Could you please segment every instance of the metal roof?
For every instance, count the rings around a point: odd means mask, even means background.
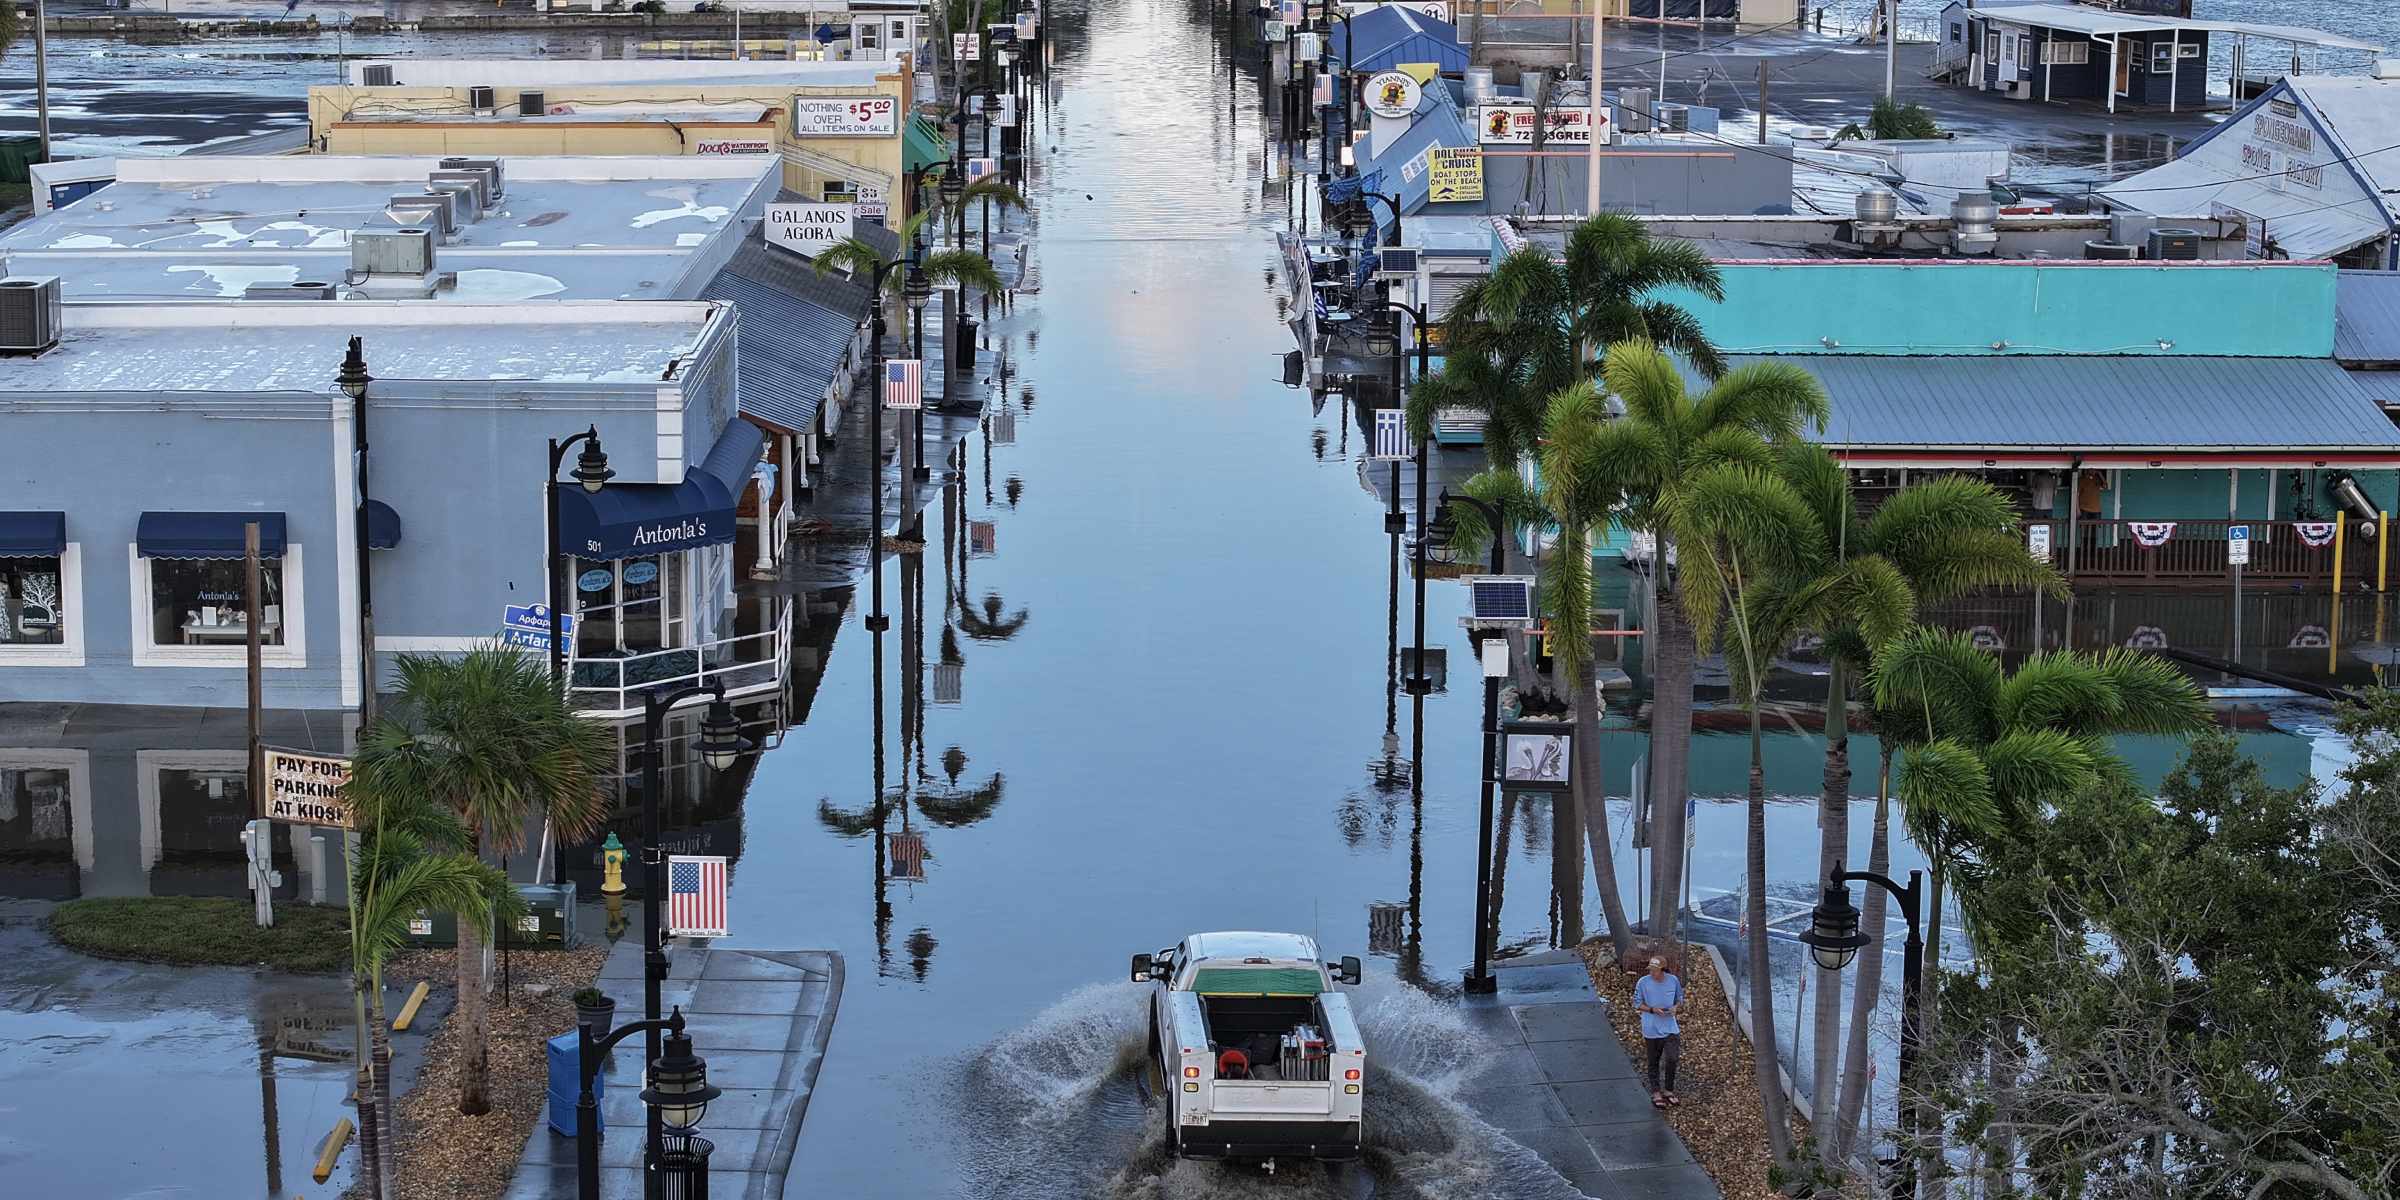
[[[1402,214],[1415,213],[1429,203],[1430,175],[1427,154],[1430,147],[1469,147],[1478,145],[1475,133],[1462,121],[1456,108],[1430,88],[1423,93],[1412,123],[1384,152],[1357,164],[1361,176],[1380,170],[1385,188],[1399,199]],[[1394,217],[1387,205],[1373,205],[1379,230],[1387,229]],[[1375,11],[1404,11],[1396,8]]]
[[[396,87],[442,87],[493,86],[499,94],[512,97],[518,89],[557,86],[694,84],[712,86],[750,86],[757,85],[872,88],[878,75],[897,74],[894,64],[806,60],[491,59],[407,56],[354,58],[347,63],[348,84],[365,87],[364,73],[371,66],[390,66]]]
[[[1436,63],[1442,72],[1462,72],[1468,65],[1468,51],[1458,42],[1457,27],[1394,3],[1353,15],[1340,21],[1344,29],[1327,34],[1329,48],[1355,72],[1389,70],[1403,63]]]
[[[2353,375],[2326,359],[2121,356],[1900,357],[1831,355],[1735,358],[1736,363],[1780,361],[1804,368],[1825,385],[1833,414],[1821,438],[1830,446],[1859,450],[1930,449],[2013,451],[2207,452],[2333,448],[2400,452],[2400,431]]]
[[[1971,8],[1969,15],[1983,19],[2076,32],[2092,36],[2153,31],[2225,32],[2311,46],[2379,52],[2385,47],[2310,28],[2243,22],[2216,21],[2107,11],[2074,4],[2048,3],[1986,4]]]
[[[2346,364],[2377,364],[2400,363],[2400,272],[2378,271],[2342,271],[2336,279],[2337,312],[2335,358]]]
[[[740,411],[791,433],[807,431],[839,370],[860,318],[822,306],[785,288],[809,281],[857,293],[863,310],[864,287],[835,279],[819,279],[805,265],[795,269],[774,260],[795,255],[749,240],[703,292],[710,298],[730,302],[737,309],[736,350],[737,397]]]

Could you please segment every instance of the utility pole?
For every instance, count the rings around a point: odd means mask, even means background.
[[[1591,33],[1592,55],[1588,175],[1587,215],[1596,216],[1601,210],[1601,175],[1602,149],[1606,133],[1612,126],[1605,118],[1607,111],[1602,96],[1604,48],[1602,11],[1608,0],[1594,0]]]
[[[36,94],[40,160],[45,163],[51,161],[52,144],[47,91],[46,12],[44,0],[34,0],[34,37],[36,56]]]
[[[1771,77],[1771,62],[1763,58],[1759,65],[1759,89],[1758,144],[1767,145],[1768,106]]]

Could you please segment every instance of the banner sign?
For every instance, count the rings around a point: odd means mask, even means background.
[[[1428,201],[1435,203],[1459,201],[1476,201],[1484,198],[1483,176],[1480,148],[1435,146],[1429,148],[1430,179]]]
[[[809,258],[853,236],[857,205],[849,203],[791,204],[766,204],[762,234],[767,243],[783,247]]]
[[[1536,111],[1531,104],[1490,104],[1476,107],[1479,137],[1483,144],[1530,144],[1533,140]],[[1545,143],[1557,142],[1589,146],[1592,136],[1592,109],[1588,107],[1551,108],[1546,114],[1547,130],[1544,136]]]
[[[266,819],[330,827],[353,828],[353,817],[342,791],[350,780],[351,764],[347,758],[273,749],[265,750],[268,777]]]
[[[797,138],[822,137],[897,137],[899,133],[899,103],[896,97],[885,95],[847,97],[795,96],[792,108],[793,135]]]
[[[721,856],[668,856],[669,890],[668,935],[674,937],[727,937],[727,902],[729,886],[727,859]]]
[[[773,154],[775,150],[772,140],[767,138],[726,138],[722,139],[702,139],[694,143],[693,154],[697,156],[764,155]]]

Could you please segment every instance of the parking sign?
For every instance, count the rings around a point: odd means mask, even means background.
[[[2250,560],[2250,527],[2246,525],[2233,525],[2228,528],[2228,557],[2230,565],[2246,565]]]

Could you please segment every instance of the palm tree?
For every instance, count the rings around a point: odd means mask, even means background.
[[[521,845],[529,821],[544,820],[565,840],[587,836],[602,824],[607,806],[602,781],[614,766],[613,730],[578,716],[543,664],[512,647],[484,646],[452,659],[404,654],[399,657],[396,715],[379,719],[362,737],[354,772],[372,778],[371,787],[390,802],[417,800],[448,810],[467,830],[467,851],[478,858],[484,848],[511,850]],[[475,1116],[488,1111],[488,1018],[482,967],[483,925],[462,915],[458,928],[458,1016],[463,1038],[459,1112]]]
[[[468,831],[455,815],[412,796],[387,794],[381,763],[361,759],[365,771],[355,774],[345,793],[359,819],[360,839],[351,871],[353,988],[355,1014],[362,1041],[358,1096],[362,1169],[370,1196],[383,1200],[397,1195],[389,1023],[384,1010],[381,972],[390,957],[406,945],[408,923],[419,911],[452,911],[462,924],[482,925],[515,919],[523,901],[502,872],[464,852]]]
[[[1995,857],[2017,853],[2025,830],[2043,805],[2098,782],[2132,787],[2131,771],[2106,741],[2118,734],[2186,734],[2209,727],[2211,715],[2192,684],[2165,660],[2128,650],[2036,652],[2012,673],[1960,632],[1920,628],[1894,641],[1876,656],[1872,683],[1875,709],[1893,718],[1882,734],[1903,752],[1896,790],[1906,831],[1927,857],[1932,881],[1926,918],[1926,960],[1939,970],[1945,889],[1956,881],[1967,935],[1978,945],[2019,933],[2023,916],[1987,904],[1978,885]],[[1930,1034],[1938,989],[1927,989],[1919,1027]],[[1853,1113],[1846,1094],[1836,1132],[1846,1145]],[[1880,970],[1880,957],[1861,967],[1861,995],[1870,995],[1868,967]],[[1854,1031],[1852,1049],[1863,1057],[1863,1046]]]
[[[1575,486],[1586,495],[1614,497],[1616,519],[1629,528],[1650,530],[1658,539],[1651,575],[1656,591],[1648,625],[1652,692],[1650,789],[1653,845],[1680,847],[1683,841],[1691,730],[1691,691],[1696,658],[1695,632],[1683,598],[1686,574],[1669,575],[1668,561],[1686,533],[1687,506],[1694,481],[1726,462],[1767,468],[1772,445],[1798,440],[1805,424],[1822,425],[1828,411],[1824,391],[1811,375],[1785,363],[1758,363],[1731,370],[1704,394],[1691,396],[1675,363],[1658,347],[1638,341],[1609,345],[1601,374],[1607,391],[1623,403],[1624,413],[1593,430],[1572,463],[1560,464],[1580,477]],[[1679,854],[1653,855],[1651,912],[1664,915],[1679,911],[1682,865]]]
[[[2052,567],[2030,555],[2017,535],[2013,508],[1998,491],[1980,480],[1956,475],[1919,479],[1862,520],[1847,470],[1820,446],[1798,442],[1784,447],[1776,469],[1809,507],[1819,550],[1782,585],[1771,641],[1778,646],[1802,630],[1821,635],[1828,664],[1825,762],[1819,824],[1821,831],[1819,879],[1828,878],[1849,847],[1848,681],[1889,638],[1905,631],[1922,609],[1963,594],[1990,587],[2025,587],[2064,596],[2066,582]],[[1839,1040],[1841,976],[1821,970],[1817,982],[1812,1126],[1828,1128],[1837,1100],[1833,1080]]]
[[[1780,1086],[1771,989],[1764,985],[1769,956],[1766,902],[1766,790],[1763,757],[1762,692],[1789,608],[1784,583],[1822,555],[1819,529],[1802,494],[1774,469],[1766,445],[1752,442],[1743,457],[1730,457],[1696,476],[1676,505],[1681,590],[1698,645],[1721,644],[1734,670],[1734,688],[1750,715],[1750,738],[1746,846],[1746,951],[1752,981],[1752,1051],[1764,1125],[1777,1164],[1792,1161],[1792,1139]],[[1886,637],[1905,614],[1870,611],[1860,614],[1874,634]]]

